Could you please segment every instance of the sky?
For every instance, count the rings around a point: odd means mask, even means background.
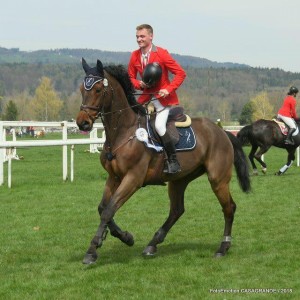
[[[300,72],[300,0],[155,0],[147,1],[125,0],[17,0],[10,1],[0,0],[0,47],[9,48],[18,48],[22,51],[31,51],[45,49],[76,48],[115,51],[132,51],[138,48],[135,37],[136,31],[136,26],[145,23],[150,24],[154,30],[154,44],[162,47],[173,53],[204,58],[218,62],[231,62],[245,64],[255,67],[277,68],[293,72]]]

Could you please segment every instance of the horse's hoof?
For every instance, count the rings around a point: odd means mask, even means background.
[[[215,252],[215,257],[217,258],[225,256],[227,252],[231,246],[231,244],[232,243],[225,241],[221,243],[220,247],[216,253]]]
[[[157,251],[157,248],[154,246],[147,246],[144,250],[142,254],[145,256],[154,256]]]
[[[134,240],[133,235],[128,232],[125,232],[125,238],[122,240],[125,244],[129,246],[133,246],[134,244]]]
[[[253,170],[253,176],[258,176],[258,171],[257,170]]]
[[[266,174],[267,170],[267,168],[263,168],[262,171],[263,174]]]
[[[84,264],[94,264],[96,261],[98,257],[96,253],[95,254],[87,253],[86,253],[84,258],[82,262]]]
[[[216,258],[220,258],[225,256],[225,253],[216,252],[214,256]]]
[[[274,174],[277,176],[279,176],[283,174],[281,171],[279,171]]]

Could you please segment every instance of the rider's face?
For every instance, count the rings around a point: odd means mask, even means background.
[[[141,29],[136,32],[136,37],[138,45],[141,49],[146,49],[152,44],[153,34],[149,33],[147,29]]]

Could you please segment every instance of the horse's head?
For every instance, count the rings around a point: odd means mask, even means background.
[[[107,92],[108,80],[105,78],[103,66],[100,60],[97,60],[97,64],[96,67],[90,67],[82,57],[82,65],[86,75],[83,82],[80,87],[80,89],[82,96],[82,102],[78,116],[77,114],[76,122],[80,130],[87,131],[91,130],[95,121],[99,116],[103,108],[103,104],[105,96]]]

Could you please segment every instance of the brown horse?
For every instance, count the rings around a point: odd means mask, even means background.
[[[232,134],[227,134],[211,121],[205,118],[198,118],[192,119],[192,127],[195,133],[196,141],[196,147],[189,151],[179,151],[178,156],[182,171],[175,174],[169,174],[163,173],[163,168],[165,156],[163,152],[157,152],[146,147],[144,143],[137,139],[136,132],[138,128],[146,128],[147,117],[145,108],[136,102],[134,91],[126,70],[121,66],[108,66],[104,68],[101,62],[97,59],[97,66],[92,68],[82,58],[82,64],[86,74],[84,81],[80,88],[83,101],[76,121],[79,128],[85,131],[91,131],[95,120],[100,116],[105,129],[106,139],[100,160],[108,175],[102,198],[98,208],[100,219],[100,224],[96,233],[84,258],[83,263],[87,264],[94,263],[97,259],[97,248],[101,247],[109,229],[111,235],[118,238],[131,247],[134,243],[133,235],[120,229],[113,219],[116,212],[137,190],[146,185],[164,185],[168,181],[168,192],[170,200],[170,209],[168,218],[155,234],[143,252],[144,255],[154,255],[157,250],[157,245],[163,242],[170,229],[184,212],[184,196],[185,190],[190,182],[206,172],[211,186],[222,207],[225,221],[224,237],[215,256],[224,256],[231,245],[231,233],[236,205],[232,198],[229,188],[229,184],[232,176],[232,168],[234,164],[241,189],[245,192],[250,191],[250,184],[247,159],[238,140]]]

